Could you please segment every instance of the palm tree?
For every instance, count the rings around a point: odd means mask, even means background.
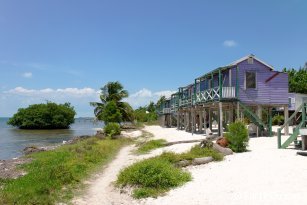
[[[107,103],[111,102],[111,101],[115,102],[116,105],[120,112],[122,116],[122,120],[125,121],[133,121],[133,110],[131,106],[126,102],[122,102],[122,98],[123,99],[128,97],[128,91],[124,89],[120,82],[116,81],[117,82],[110,82],[100,89],[101,90],[100,99],[101,102],[91,102],[90,105],[94,107],[95,107],[94,112],[95,115],[98,120],[102,120],[103,113],[105,109]]]

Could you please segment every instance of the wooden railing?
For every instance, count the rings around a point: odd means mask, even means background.
[[[196,103],[209,101],[216,100],[220,99],[220,89],[219,87],[215,87],[215,88],[208,89],[197,93],[196,96]],[[222,98],[234,98],[236,97],[235,92],[235,87],[222,87]]]

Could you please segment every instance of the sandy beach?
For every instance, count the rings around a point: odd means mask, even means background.
[[[249,148],[250,151],[225,157],[224,161],[197,166],[191,166],[185,169],[192,173],[193,180],[190,182],[169,192],[164,196],[139,200],[134,200],[125,193],[121,193],[113,187],[112,182],[116,180],[117,173],[120,169],[141,159],[160,154],[164,151],[184,152],[190,149],[195,143],[174,145],[169,147],[157,149],[146,155],[138,156],[134,155],[132,151],[135,147],[131,146],[124,149],[102,174],[98,176],[89,183],[89,188],[85,198],[81,198],[75,200],[75,204],[109,204],[135,204],[158,205],[167,205],[171,204],[182,205],[196,205],[200,204],[213,205],[222,205],[227,204],[231,205],[262,204],[268,205],[277,204],[281,205],[302,203],[306,197],[303,191],[307,184],[307,157],[296,155],[296,150],[289,149],[283,150],[277,149],[277,141],[276,137],[261,137],[250,139]],[[158,126],[148,126],[143,129],[153,134],[155,139],[164,139],[171,141],[206,138],[204,135],[188,133],[184,131],[179,131],[174,128],[162,128]],[[131,134],[135,136],[136,132]]]

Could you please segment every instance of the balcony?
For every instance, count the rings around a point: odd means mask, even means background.
[[[211,101],[215,100],[219,100],[220,98],[220,89],[219,87],[215,87],[215,88],[208,89],[200,92],[196,94],[196,103]],[[222,87],[222,99],[231,99],[236,97],[235,92],[235,87]]]

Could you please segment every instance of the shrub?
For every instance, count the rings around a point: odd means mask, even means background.
[[[76,113],[73,107],[69,103],[61,104],[57,104],[52,102],[48,102],[45,104],[35,104],[31,105],[27,108],[20,108],[17,113],[13,115],[13,117],[9,119],[8,124],[18,127],[22,129],[64,129],[69,128],[70,124],[74,123],[74,117]]]
[[[242,152],[246,151],[246,147],[248,146],[248,142],[249,138],[248,135],[248,131],[244,123],[240,121],[236,121],[236,122],[230,124],[228,127],[229,132],[225,134],[225,136],[229,143],[229,147],[235,152]]]
[[[138,153],[143,154],[147,153],[154,149],[158,148],[163,147],[166,141],[163,139],[160,139],[156,140],[151,140],[146,142],[142,144],[141,144],[137,150]]]
[[[118,177],[117,184],[124,186],[129,185],[138,187],[133,191],[133,197],[138,198],[152,196],[156,196],[164,192],[169,190],[171,188],[179,186],[186,182],[191,180],[191,175],[188,173],[176,167],[168,161],[160,157],[155,157],[153,158],[147,159],[140,162],[134,164],[124,169],[120,172]]]
[[[272,120],[272,124],[275,125],[282,125],[284,122],[284,116],[280,115],[275,115]]]
[[[171,188],[179,186],[191,180],[191,176],[189,173],[182,171],[182,169],[176,167],[177,163],[182,160],[192,160],[199,157],[203,157],[212,156],[216,160],[221,160],[224,158],[221,154],[210,148],[202,148],[198,145],[196,145],[189,151],[181,154],[177,154],[172,152],[165,152],[160,155],[156,157],[150,158],[136,163],[124,169],[119,173],[117,181],[117,185],[125,186],[128,185],[136,187],[133,191],[133,197],[138,198],[152,197],[156,197],[167,191]]]
[[[108,123],[104,128],[104,132],[108,137],[113,138],[115,137],[113,136],[120,135],[121,131],[120,126],[118,123]]]

